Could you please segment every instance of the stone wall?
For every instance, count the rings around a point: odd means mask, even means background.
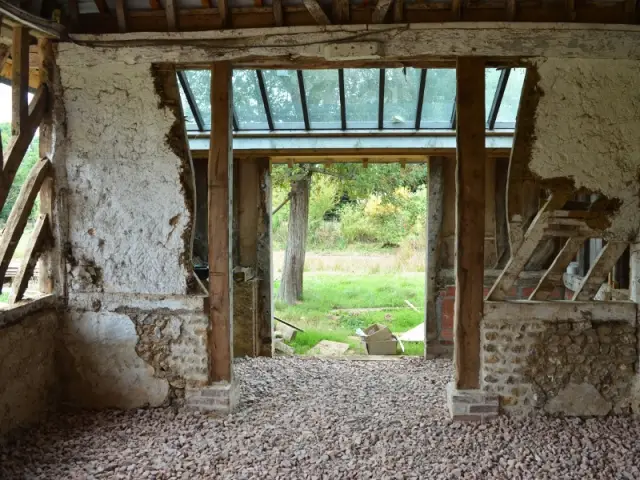
[[[561,321],[518,318],[509,318],[484,320],[482,326],[482,387],[485,392],[501,395],[501,408],[508,413],[527,413],[539,409],[547,413],[584,416],[613,414],[640,413],[638,399],[634,390],[639,378],[636,372],[638,358],[638,331],[635,321],[591,321],[583,318],[573,321]]]
[[[91,49],[77,46],[57,52],[60,83],[55,109],[58,128],[55,158],[56,196],[65,228],[57,231],[59,244],[64,246],[66,277],[64,284],[68,309],[62,320],[60,355],[64,402],[88,408],[114,407],[129,408],[164,405],[181,399],[187,386],[195,387],[206,382],[208,376],[207,323],[202,294],[192,276],[191,246],[195,203],[191,162],[187,147],[174,67],[125,58],[90,61],[86,55]]]
[[[0,326],[0,437],[17,428],[27,426],[40,420],[56,407],[58,398],[58,378],[55,365],[55,345],[58,314],[52,309],[25,315],[15,323]]]

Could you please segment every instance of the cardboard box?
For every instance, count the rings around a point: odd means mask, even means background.
[[[365,345],[368,355],[395,355],[397,351],[398,340],[391,332],[388,327],[378,324],[374,324],[363,330],[359,329],[356,333],[360,336]]]

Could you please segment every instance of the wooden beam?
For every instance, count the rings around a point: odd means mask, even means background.
[[[165,9],[167,20],[168,31],[179,31],[178,18],[179,20],[177,0],[165,0]]]
[[[457,21],[462,19],[462,0],[452,0],[451,5],[451,16],[453,21]]]
[[[231,10],[229,4],[229,0],[218,0],[218,9],[220,17],[221,27],[224,28],[229,28],[232,26],[231,17]]]
[[[28,29],[20,26],[15,26],[13,32],[12,57],[12,135],[17,136],[21,131],[28,118],[28,108],[29,55],[29,48],[30,38]]]
[[[13,304],[23,299],[28,283],[32,276],[37,262],[44,250],[51,241],[52,237],[51,229],[48,215],[39,215],[39,217],[26,248],[18,273],[13,280],[8,302]]]
[[[563,285],[563,275],[569,265],[575,258],[577,254],[584,242],[585,237],[573,237],[567,239],[564,245],[551,265],[543,275],[534,291],[530,295],[529,300],[536,300],[540,301],[547,300],[556,288]]]
[[[110,12],[109,8],[107,4],[106,0],[94,0],[96,6],[99,12],[103,14],[109,14]]]
[[[394,0],[378,0],[372,14],[372,23],[383,23],[390,7],[393,1]]]
[[[317,0],[302,0],[305,6],[318,25],[330,25],[331,21],[320,5]]]
[[[44,180],[52,171],[50,160],[46,158],[40,161],[33,167],[21,189],[17,199],[10,213],[5,226],[0,237],[0,293],[2,283],[4,280],[7,269],[23,232],[32,209],[37,195]]]
[[[506,0],[506,16],[507,21],[515,21],[517,12],[517,5],[516,0]]]
[[[428,187],[427,220],[426,267],[425,272],[426,276],[425,293],[426,297],[425,306],[425,338],[427,342],[438,339],[441,329],[436,310],[436,303],[438,292],[437,278],[440,265],[441,243],[441,235],[444,207],[444,164],[446,160],[441,157],[430,157],[428,165]]]
[[[260,356],[272,356],[273,326],[273,313],[272,309],[273,287],[271,222],[272,222],[271,207],[272,200],[271,195],[272,188],[271,181],[270,162],[267,158],[258,159],[258,186],[259,190],[258,197],[257,253],[257,265],[256,274],[258,278],[257,321],[257,332]]]
[[[27,12],[5,0],[0,0],[0,15],[2,22],[13,27],[18,26],[24,26],[34,37],[42,37],[56,39],[62,39],[66,37],[66,31],[63,25],[52,21],[46,20],[39,16]]]
[[[116,11],[117,23],[119,32],[123,33],[128,31],[127,20],[127,16],[128,14],[126,5],[125,0],[116,0]]]
[[[334,24],[344,24],[349,23],[350,15],[350,9],[349,0],[332,0],[332,16]]]
[[[483,309],[484,250],[485,222],[485,170],[486,166],[485,137],[485,64],[483,58],[471,57],[459,57],[457,61],[456,79],[457,95],[456,101],[457,125],[456,203],[455,260],[456,292],[454,314],[454,351],[456,371],[456,388],[460,390],[478,389],[480,385],[480,325]]]
[[[0,209],[4,206],[8,193],[18,168],[24,157],[32,141],[36,131],[40,125],[46,109],[48,96],[46,88],[41,85],[32,99],[29,105],[29,114],[27,120],[21,127],[20,133],[16,136],[12,137],[8,145],[0,178]]]
[[[394,23],[403,23],[404,21],[404,0],[395,0],[394,2],[393,13],[393,19]]]
[[[233,352],[232,343],[232,309],[233,281],[230,269],[230,260],[232,253],[231,239],[233,166],[232,147],[232,90],[231,86],[232,70],[231,64],[227,62],[220,62],[212,64],[211,75],[211,110],[212,114],[210,152],[208,172],[208,241],[210,274],[209,279],[209,361],[210,382],[231,381]]]
[[[601,250],[587,273],[584,277],[578,289],[574,294],[572,300],[575,301],[584,301],[591,300],[597,292],[600,287],[606,280],[608,275],[611,271],[620,257],[629,245],[628,243],[620,242],[609,242]]]
[[[272,5],[274,20],[276,26],[284,26],[283,9],[282,0],[273,0]]]

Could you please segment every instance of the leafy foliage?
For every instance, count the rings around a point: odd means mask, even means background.
[[[35,164],[38,160],[39,138],[35,136],[17,172],[13,183],[11,187],[4,207],[0,213],[0,223],[4,224],[7,220],[12,208],[16,201],[21,187]],[[2,138],[2,151],[6,154],[8,144],[11,137],[11,127],[10,123],[2,123],[0,126],[0,131]],[[30,216],[30,220],[35,220],[39,208],[37,199]]]

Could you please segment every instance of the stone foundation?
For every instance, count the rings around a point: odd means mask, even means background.
[[[234,383],[222,382],[200,388],[187,388],[185,394],[185,406],[191,408],[207,412],[216,412],[222,414],[230,413],[235,407],[239,400],[239,389],[238,385]]]
[[[583,416],[631,413],[638,408],[634,384],[638,383],[638,331],[634,317],[617,320],[595,320],[577,312],[574,320],[557,319],[550,312],[547,319],[523,318],[517,315],[482,320],[482,361],[481,378],[483,391],[500,396],[501,409],[507,413],[524,414],[537,410],[552,414]]]
[[[457,421],[486,421],[496,417],[499,412],[499,396],[480,390],[460,390],[456,389],[455,384],[452,382],[447,385],[447,405],[452,420]]]

